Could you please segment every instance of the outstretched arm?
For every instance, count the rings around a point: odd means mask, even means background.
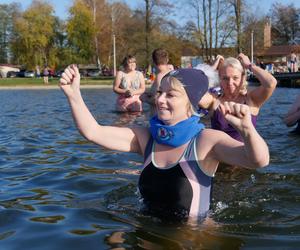
[[[243,166],[249,168],[255,168],[267,166],[269,163],[269,152],[268,147],[266,143],[256,130],[251,121],[251,115],[250,111],[249,106],[241,104],[230,102],[225,102],[221,109],[224,116],[227,121],[233,126],[237,129],[242,136],[244,140],[244,144],[233,139],[225,133],[218,135],[219,140],[217,142],[214,148],[214,152],[216,153],[216,157],[220,162],[224,162],[233,165]]]
[[[288,126],[292,126],[296,124],[299,119],[300,121],[300,94],[296,99],[294,103],[292,105],[288,112],[285,116],[283,120],[284,120],[284,123]]]
[[[259,81],[261,85],[250,92],[249,95],[251,100],[256,107],[260,108],[263,104],[266,101],[270,98],[277,85],[277,81],[272,74],[263,69],[258,66],[251,64],[250,60],[247,56],[242,53],[238,54],[238,58],[241,62],[244,68],[249,69],[250,69],[257,78]]]
[[[65,69],[60,80],[60,87],[68,99],[72,112],[73,117],[79,131],[86,139],[104,147],[114,150],[129,152],[143,153],[144,145],[149,136],[149,132],[144,128],[131,128],[107,126],[103,126],[99,125],[88,109],[81,95],[80,88],[80,75],[77,66],[71,65]]]

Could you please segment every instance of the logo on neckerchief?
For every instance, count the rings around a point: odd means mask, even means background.
[[[160,128],[159,128],[157,132],[157,136],[162,140],[164,140],[162,141],[168,140],[174,136],[173,132],[163,127],[162,127]]]
[[[199,121],[199,116],[194,115],[186,119],[181,121],[174,125],[165,125],[162,121],[158,119],[157,115],[150,119],[150,131],[153,138],[157,143],[162,144],[168,145],[173,147],[177,147],[182,145],[186,143],[204,129],[204,125]]]

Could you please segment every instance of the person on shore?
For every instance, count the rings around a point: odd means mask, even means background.
[[[38,78],[40,78],[41,74],[40,70],[40,66],[38,65],[36,65],[36,71],[35,76]]]
[[[297,57],[297,56],[293,50],[290,56],[290,66],[291,72],[296,72]]]
[[[169,62],[169,56],[168,52],[164,49],[160,48],[156,49],[152,52],[152,60],[155,66],[156,72],[156,76],[151,86],[149,91],[147,91],[141,96],[141,100],[146,103],[150,104],[150,114],[151,116],[155,114],[155,97],[158,89],[160,85],[160,82],[163,76],[167,73],[174,69],[174,68],[170,67],[173,65],[168,64]]]
[[[80,90],[80,76],[77,66],[72,65],[66,68],[60,79],[60,87],[67,98],[76,124],[79,131],[87,140],[109,149],[114,150],[137,153],[144,156],[144,165],[140,175],[138,185],[144,206],[145,212],[163,219],[189,219],[205,217],[210,208],[211,192],[211,182],[220,162],[236,165],[246,168],[257,168],[266,166],[269,162],[269,155],[268,146],[256,130],[251,121],[250,109],[247,105],[231,102],[224,102],[221,106],[222,113],[228,123],[236,128],[244,139],[244,143],[235,140],[223,132],[211,129],[205,129],[203,124],[199,122],[199,117],[194,114],[194,109],[208,89],[208,80],[206,76],[201,70],[191,69],[180,69],[169,72],[162,78],[155,101],[156,105],[156,114],[150,121],[150,127],[117,127],[100,125],[91,114],[82,97]]]
[[[122,65],[124,70],[121,70],[117,72],[115,80],[113,86],[113,90],[118,96],[116,102],[116,110],[122,112],[138,112],[142,111],[142,103],[139,97],[145,92],[145,80],[143,75],[140,71],[136,70],[137,67],[136,62],[136,58],[131,55],[127,55],[123,60]]]
[[[295,129],[292,132],[300,135],[300,95],[299,95],[294,102],[285,116],[283,120],[286,125],[286,126],[291,127],[297,125]]]
[[[220,81],[221,93],[207,93],[206,95],[199,104],[200,107],[209,111],[211,122],[211,126],[213,129],[222,130],[232,137],[242,142],[243,139],[239,132],[230,124],[226,120],[223,115],[220,106],[226,102],[233,101],[242,104],[247,104],[250,108],[252,123],[256,126],[257,117],[262,106],[271,96],[276,87],[277,83],[276,79],[270,73],[251,63],[247,55],[240,53],[237,58],[229,57],[225,59],[221,56],[218,56],[215,63],[213,64],[213,68],[218,69]],[[247,89],[246,70],[250,70],[256,77],[259,81],[261,85],[249,91]]]
[[[44,84],[48,84],[49,82],[49,70],[48,66],[45,66],[43,72],[43,78]]]

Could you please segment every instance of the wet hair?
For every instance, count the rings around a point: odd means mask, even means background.
[[[129,64],[130,59],[131,60],[132,59],[136,60],[136,57],[132,55],[126,55],[121,64],[125,70],[128,66]]]
[[[242,85],[240,91],[241,94],[246,94],[247,92],[247,86],[248,84],[246,78],[246,71],[243,67],[240,61],[237,59],[233,57],[229,57],[224,60],[224,61],[221,68],[222,69],[229,67],[229,66],[235,68],[233,69],[237,69],[241,74],[242,78]]]
[[[156,49],[152,52],[152,59],[155,65],[167,65],[169,61],[169,56],[168,52],[164,49],[160,48]]]

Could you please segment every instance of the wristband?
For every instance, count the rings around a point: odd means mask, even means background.
[[[247,69],[251,71],[252,73],[252,67],[256,65],[252,63],[250,63],[247,67]]]

